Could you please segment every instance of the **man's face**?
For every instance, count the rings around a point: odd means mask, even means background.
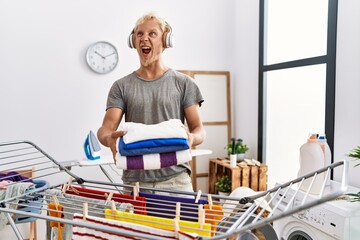
[[[148,20],[138,26],[135,33],[135,45],[139,55],[140,59],[142,65],[147,66],[156,61],[159,60],[162,52],[163,51],[162,40],[163,33],[158,22],[155,20]]]

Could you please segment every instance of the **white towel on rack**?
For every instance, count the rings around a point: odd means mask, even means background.
[[[189,149],[185,150],[177,151],[176,152],[147,154],[136,156],[121,156],[118,151],[116,154],[116,167],[120,169],[141,169],[150,170],[159,169],[176,165],[182,164],[188,162],[192,159],[191,153]]]
[[[156,124],[146,124],[130,122],[126,122],[120,125],[120,130],[128,132],[123,136],[124,143],[127,144],[139,141],[152,139],[171,138],[183,138],[187,139],[188,137],[184,126],[182,122],[178,119],[172,119]]]
[[[133,223],[119,221],[91,216],[87,216],[86,221],[90,224],[95,224],[96,227],[107,227],[114,228],[114,230],[129,234],[129,236],[111,233],[104,230],[97,230],[90,227],[92,226],[87,227],[73,226],[73,240],[96,240],[100,239],[107,240],[135,239],[143,239],[140,237],[135,237],[134,234],[144,234],[149,237],[158,238],[166,238],[175,239],[175,232],[173,231],[160,229]],[[179,232],[179,239],[188,240],[197,239],[197,234]],[[75,213],[73,217],[74,221],[83,222],[83,215],[81,214]]]
[[[23,195],[26,191],[27,190],[35,188],[35,184],[30,182],[21,182],[19,183],[12,183],[8,185],[7,185],[6,189],[1,189],[0,192],[0,200],[4,200],[12,198],[18,196]],[[7,216],[4,212],[0,212],[0,230],[4,228],[4,227],[8,222]],[[10,204],[6,203],[7,206],[11,209],[15,209],[19,200],[15,200],[10,202],[14,204]]]

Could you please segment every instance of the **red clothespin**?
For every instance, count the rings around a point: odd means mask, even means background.
[[[195,203],[199,203],[198,202],[200,198],[202,193],[201,190],[198,190],[197,197],[196,195]]]

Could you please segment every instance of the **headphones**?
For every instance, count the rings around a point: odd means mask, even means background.
[[[170,48],[174,47],[174,42],[175,44],[174,37],[171,26],[166,22],[164,23],[166,23],[165,32],[164,32],[162,37],[163,47],[166,48]],[[135,30],[134,28],[128,38],[128,46],[131,48],[136,48],[135,45]]]

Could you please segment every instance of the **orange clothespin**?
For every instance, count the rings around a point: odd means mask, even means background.
[[[199,203],[198,202],[200,198],[202,193],[201,190],[198,190],[197,197],[196,195],[195,203]]]
[[[134,198],[132,199],[136,200],[136,198],[139,194],[139,182],[136,182],[133,188],[133,196]]]
[[[83,219],[85,222],[88,215],[88,204],[89,203],[85,202],[83,204]]]
[[[207,195],[209,208],[211,211],[212,209],[213,204],[212,199],[212,195],[210,194]]]

